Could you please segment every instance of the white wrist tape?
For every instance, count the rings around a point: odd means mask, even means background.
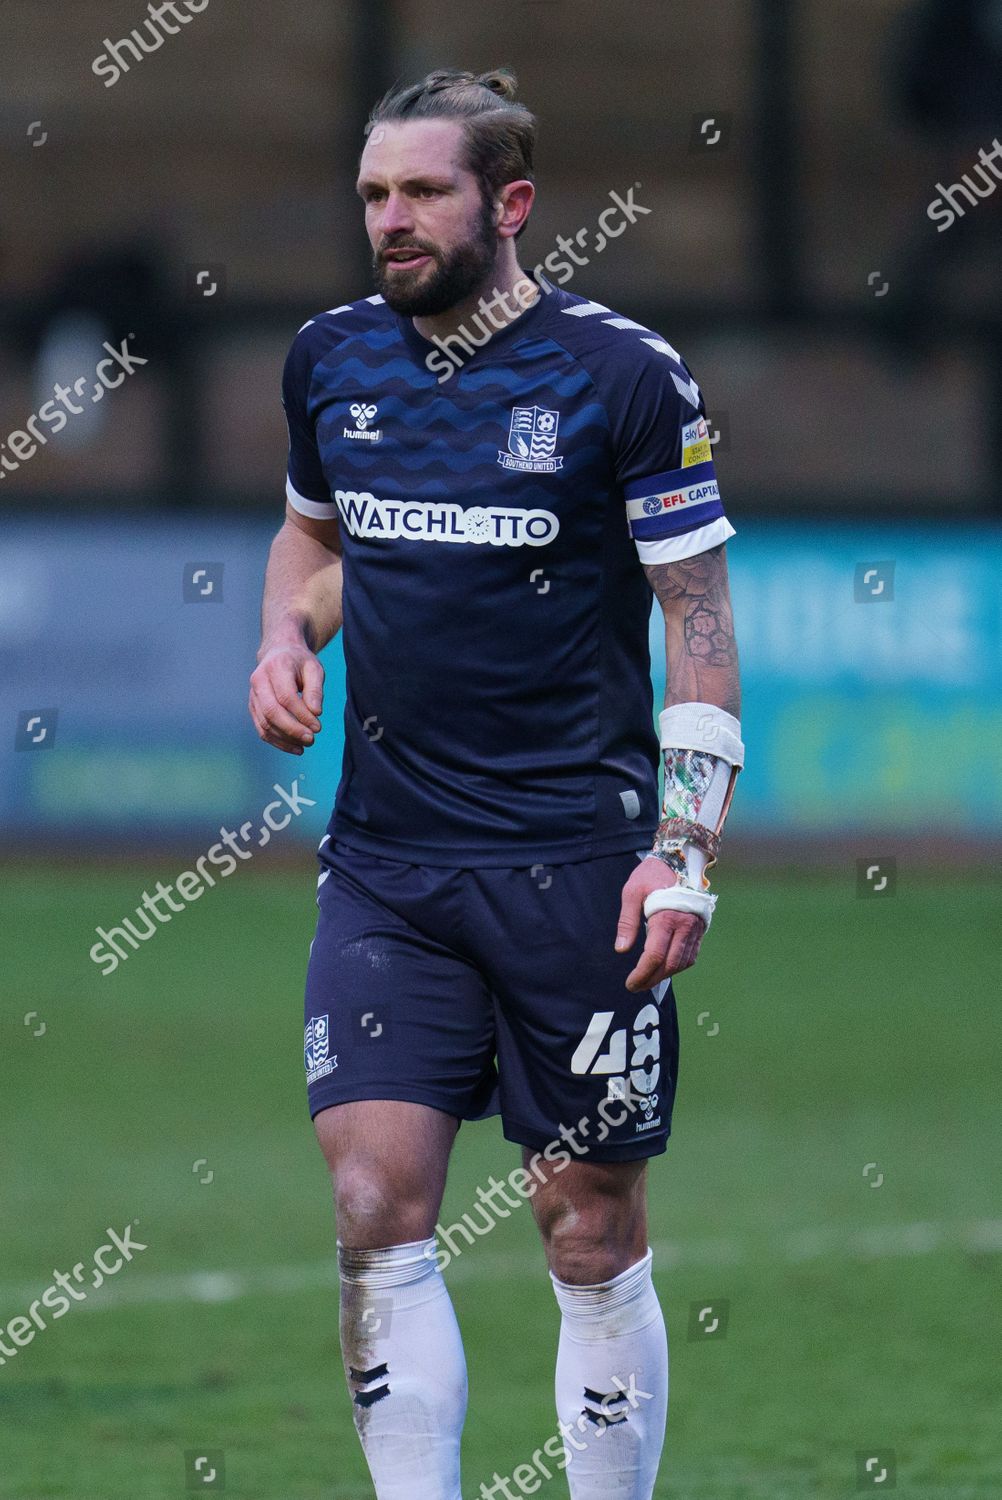
[[[710,925],[717,897],[707,891],[695,890],[683,885],[678,884],[668,888],[659,888],[648,895],[644,903],[644,914],[647,919],[659,911],[672,910],[695,914],[703,918],[707,929]]]
[[[743,767],[745,749],[741,736],[740,723],[735,717],[716,705],[696,702],[689,702],[670,706],[662,711],[659,717],[660,731],[660,742],[662,749],[688,749],[712,755],[738,768]]]

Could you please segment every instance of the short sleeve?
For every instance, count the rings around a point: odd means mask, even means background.
[[[678,353],[661,339],[644,341],[654,352],[643,359],[613,430],[617,479],[623,491],[629,528],[643,564],[672,562],[701,553],[727,540],[735,532],[725,515],[713,460],[713,451],[702,394]]]
[[[336,510],[324,473],[317,443],[315,424],[309,413],[308,395],[316,357],[314,342],[310,335],[314,324],[307,324],[295,338],[286,360],[282,384],[282,396],[289,432],[289,448],[287,497],[293,508],[302,514],[318,520],[336,516]]]

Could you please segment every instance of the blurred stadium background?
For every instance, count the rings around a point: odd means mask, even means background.
[[[679,984],[685,1052],[674,1143],[652,1174],[653,1226],[677,1382],[659,1498],[779,1500],[893,1486],[929,1500],[1002,1494],[999,1407],[998,855],[1002,846],[1002,321],[998,274],[1001,195],[974,168],[1002,131],[1002,7],[994,0],[709,0],[695,8],[667,0],[535,0],[463,11],[444,0],[212,0],[107,89],[91,64],[147,18],[138,0],[4,0],[1,23],[0,438],[21,466],[0,470],[0,852],[5,918],[0,1334],[51,1281],[135,1218],[148,1251],[0,1366],[0,1494],[18,1500],[159,1497],[210,1487],[268,1500],[369,1497],[338,1367],[330,1217],[298,1068],[301,987],[313,917],[311,851],[327,818],[340,760],[339,647],[330,648],[325,733],[296,765],[256,741],[245,710],[266,548],[282,517],[286,436],[278,384],[287,345],[309,315],[373,291],[354,178],[367,110],[391,83],[442,66],[512,66],[541,123],[537,204],[522,252],[530,267],[629,189],[650,210],[568,284],[665,334],[685,355],[707,395],[721,484],[738,533],[730,550],[750,746],[717,883],[724,899],[701,964]],[[468,1346],[472,1384],[465,1485],[512,1473],[550,1433],[555,1315],[530,1223],[504,1224],[450,1272]],[[109,927],[265,805],[298,774],[315,805],[105,979],[88,957],[98,926]],[[125,339],[146,365],[26,457],[25,421]],[[494,1122],[461,1132],[445,1213],[459,1218],[479,1183],[517,1164]],[[967,173],[983,191],[943,233],[926,210]],[[728,1305],[711,1349],[691,1312]]]

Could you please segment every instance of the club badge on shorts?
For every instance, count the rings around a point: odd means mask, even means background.
[[[329,1014],[310,1018],[305,1028],[304,1057],[307,1079],[309,1085],[330,1074],[337,1066],[337,1056],[330,1057]]]

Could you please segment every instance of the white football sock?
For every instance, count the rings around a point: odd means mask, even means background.
[[[652,1253],[649,1248],[645,1258],[608,1282],[588,1287],[564,1283],[550,1273],[562,1315],[556,1370],[556,1403],[568,1463],[566,1471],[572,1500],[651,1500],[663,1445],[667,1412],[669,1373],[667,1334],[651,1275]]]
[[[379,1500],[460,1500],[460,1440],[467,1404],[467,1373],[460,1333],[448,1292],[434,1256],[435,1239],[370,1250],[349,1249],[338,1243],[341,1349],[353,1405],[354,1420]]]

